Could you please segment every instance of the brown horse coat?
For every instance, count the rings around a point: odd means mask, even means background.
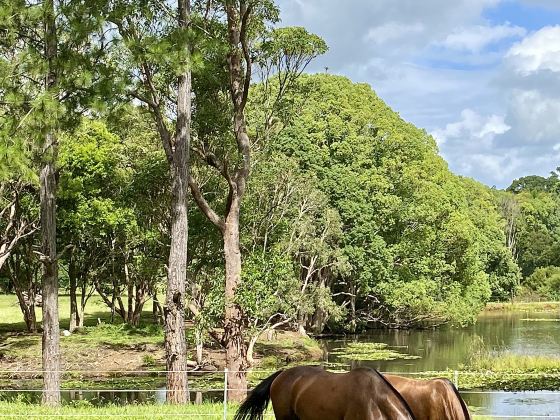
[[[236,415],[235,420],[248,420],[261,419],[270,398],[272,402],[274,413],[277,420],[377,420],[387,419],[396,420],[415,419],[405,401],[383,376],[373,369],[359,368],[343,374],[331,373],[319,367],[307,366],[298,366],[272,375],[257,386],[241,406]]]
[[[467,408],[454,385],[448,379],[419,380],[386,374],[385,377],[403,397],[407,402],[417,420],[470,420],[471,418]]]

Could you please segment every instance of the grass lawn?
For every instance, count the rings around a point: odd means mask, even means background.
[[[223,419],[224,411],[223,404],[208,404],[196,405],[192,404],[181,406],[155,405],[140,405],[114,406],[97,407],[73,405],[64,406],[57,409],[51,409],[39,406],[22,403],[0,403],[0,419],[20,419],[24,417],[46,419],[52,418],[97,419],[117,418],[122,419],[160,419],[164,420],[175,419]],[[227,418],[232,419],[238,406],[230,403],[227,408]],[[270,404],[264,418],[275,419]],[[492,416],[480,415],[472,415],[478,420],[491,420]]]
[[[19,307],[17,297],[10,294],[0,294],[0,334],[11,333],[19,331],[25,331],[25,325],[21,311]],[[85,326],[92,326],[97,325],[98,319],[104,322],[110,322],[110,312],[108,308],[99,296],[93,295],[88,301],[86,306],[84,319]],[[59,316],[61,329],[67,329],[69,325],[70,311],[70,299],[68,295],[59,295]],[[150,299],[143,308],[148,310],[143,312],[143,319],[151,322],[151,311],[152,303]],[[40,307],[35,307],[38,323],[42,318],[42,311]],[[115,320],[119,321],[118,315],[115,315]]]
[[[86,405],[68,405],[55,409],[44,408],[39,405],[32,405],[24,403],[0,403],[0,418],[19,419],[24,417],[41,419],[58,418],[87,419],[105,419],[114,417],[121,419],[172,419],[176,418],[193,419],[222,419],[224,409],[222,404],[208,404],[196,405],[192,404],[181,406],[157,405],[136,405],[116,406],[94,407]],[[237,407],[229,404],[227,413],[229,418],[233,418]]]

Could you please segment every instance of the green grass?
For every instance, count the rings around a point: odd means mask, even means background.
[[[521,311],[536,312],[556,312],[560,311],[560,302],[516,302],[512,303],[508,302],[491,302],[486,305],[485,310],[488,311],[508,311],[517,312]]]
[[[501,373],[560,373],[560,357],[532,355],[499,354],[497,355],[481,355],[473,360],[470,365],[471,369]]]
[[[0,294],[0,311],[1,315],[0,324],[0,335],[3,333],[11,333],[21,331],[25,331],[25,324],[15,295]],[[93,295],[88,301],[85,311],[84,322],[85,326],[96,326],[99,320],[106,323],[110,323],[110,311],[106,305],[99,296]],[[59,311],[60,325],[61,329],[65,329],[69,327],[70,309],[70,299],[68,295],[59,295]],[[42,311],[40,307],[35,307],[37,320],[40,324],[42,317]],[[151,322],[151,312],[146,310],[142,313],[142,318]],[[151,299],[144,306],[145,309],[151,308]],[[120,323],[120,317],[115,314],[115,321]]]
[[[531,322],[556,322],[560,321],[560,319],[554,318],[524,318],[520,320],[522,321]]]
[[[95,407],[83,402],[78,402],[53,409],[21,402],[10,403],[0,402],[0,415],[2,419],[41,418],[41,419],[56,418],[88,419],[104,419],[115,417],[122,419],[163,419],[167,420],[171,418],[200,419],[218,419],[223,417],[223,404],[183,405],[179,406],[142,404],[119,406],[112,405],[100,407]],[[228,405],[228,418],[232,418],[238,406]]]

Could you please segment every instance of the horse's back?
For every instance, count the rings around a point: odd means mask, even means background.
[[[460,397],[449,380],[445,379],[419,380],[392,375],[384,375],[387,379],[397,390],[408,403],[416,419],[417,420],[461,420],[468,419],[468,411],[465,415],[466,406],[464,409]]]
[[[401,417],[390,411],[395,409],[394,404],[386,404],[389,397],[398,399],[398,395],[375,370],[359,368],[344,374],[337,374],[324,371],[322,368],[302,366],[287,370],[277,377],[271,387],[271,397],[276,418],[282,420],[310,420],[314,419],[327,420],[361,420],[410,418],[406,406],[401,410],[406,413]]]

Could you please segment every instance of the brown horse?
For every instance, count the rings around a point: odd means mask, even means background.
[[[405,400],[382,375],[373,369],[359,368],[344,374],[330,373],[319,367],[309,366],[299,366],[283,371],[279,371],[264,380],[256,387],[242,404],[235,415],[235,420],[262,420],[269,401],[271,399],[276,420],[334,420],[415,419]]]
[[[402,396],[407,402],[417,420],[470,420],[471,417],[464,401],[451,381],[444,379],[420,380],[413,379],[387,374],[385,377]]]

